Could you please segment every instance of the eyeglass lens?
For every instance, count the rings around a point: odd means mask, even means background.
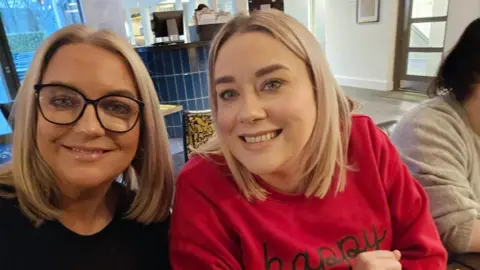
[[[58,124],[70,124],[76,121],[80,116],[84,108],[86,101],[81,94],[71,89],[60,86],[45,86],[39,93],[39,103],[44,117],[51,122]],[[98,117],[103,127],[111,131],[122,132],[131,129],[137,120],[140,109],[139,103],[129,98],[120,96],[108,96],[100,99],[97,105],[97,109]]]

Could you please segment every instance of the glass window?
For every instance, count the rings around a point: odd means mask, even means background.
[[[433,77],[436,73],[441,61],[442,57],[442,53],[438,53],[426,52],[428,53],[420,52],[409,52],[408,55],[408,64],[407,75],[424,76],[428,76]]]
[[[436,17],[447,16],[449,0],[414,0],[412,8],[412,18],[421,18]]]
[[[20,81],[22,81],[26,73],[35,52],[44,39],[59,29],[70,24],[82,24],[83,20],[80,8],[80,4],[78,0],[4,0],[0,2],[0,9],[7,38],[15,65]]]
[[[6,80],[4,77],[3,68],[4,67],[0,66],[0,104],[4,104],[9,102],[10,101],[8,85],[6,84]]]
[[[217,11],[221,11],[228,12],[232,14],[234,13],[234,4],[233,0],[217,0],[216,3]]]
[[[175,11],[175,4],[157,4],[156,7],[156,12]]]
[[[446,22],[427,22],[423,23],[415,23],[411,24],[410,39],[409,47],[432,47],[439,48],[443,47],[445,35]]]

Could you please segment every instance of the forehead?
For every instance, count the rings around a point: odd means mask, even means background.
[[[260,68],[275,64],[281,64],[287,67],[292,71],[301,71],[305,69],[305,63],[291,51],[282,43],[267,33],[255,32],[239,34],[233,35],[223,46],[219,51],[215,65],[215,77],[231,75],[235,76],[238,73],[254,73]]]
[[[105,90],[121,89],[136,92],[134,80],[128,65],[121,56],[100,47],[88,44],[71,44],[63,46],[53,55],[48,64],[42,79],[42,83],[49,83],[58,82],[72,85],[80,89],[90,96],[101,96]]]

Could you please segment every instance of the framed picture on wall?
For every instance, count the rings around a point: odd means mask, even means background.
[[[367,23],[378,22],[379,20],[380,0],[357,0],[357,8],[356,12],[357,16],[357,23]]]

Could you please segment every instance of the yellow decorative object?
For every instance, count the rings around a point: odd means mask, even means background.
[[[203,111],[184,111],[183,116],[184,134],[184,138],[185,160],[187,160],[192,148],[197,148],[206,142],[216,134],[213,127],[212,115],[210,110],[205,110]]]

